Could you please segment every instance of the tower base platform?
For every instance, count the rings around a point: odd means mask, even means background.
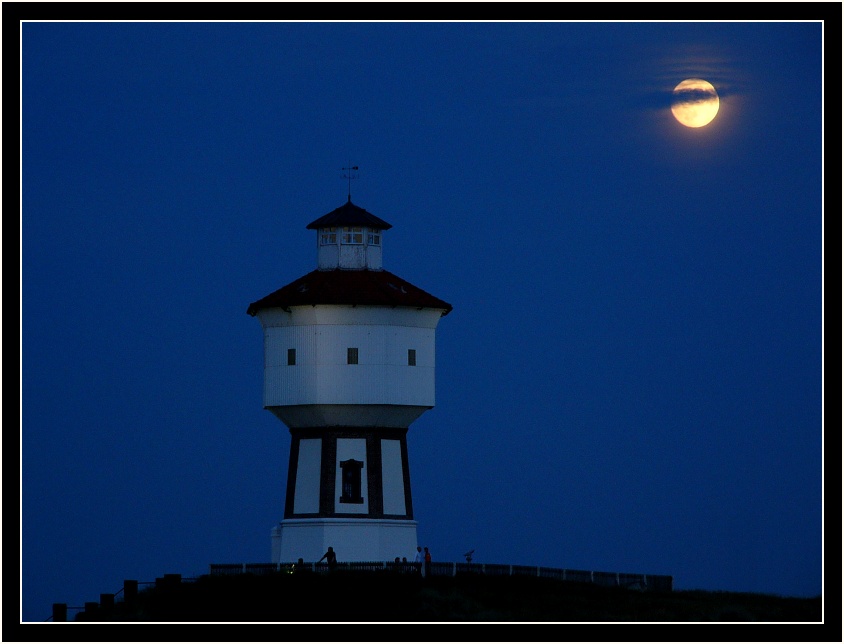
[[[285,519],[271,530],[271,554],[273,563],[297,562],[300,558],[308,562],[319,561],[330,545],[335,550],[338,562],[383,561],[392,561],[397,557],[405,557],[411,562],[415,559],[417,544],[417,522],[412,520],[364,519],[348,519],[329,518],[325,519]]]

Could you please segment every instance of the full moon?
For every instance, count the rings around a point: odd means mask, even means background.
[[[682,125],[694,128],[705,126],[713,120],[719,109],[719,98],[713,85],[702,79],[693,78],[684,80],[674,88],[671,109],[674,116]]]

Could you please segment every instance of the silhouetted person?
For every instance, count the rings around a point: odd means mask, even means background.
[[[432,558],[430,553],[428,547],[424,547],[424,571],[423,576],[427,577],[430,573],[430,567]]]
[[[422,547],[417,546],[417,550],[414,561],[416,565],[415,567],[423,574],[424,558],[424,554],[422,551]]]
[[[333,547],[329,546],[327,551],[321,558],[317,563],[319,563],[325,559],[327,562],[330,571],[335,570],[337,562],[336,555],[333,549]]]
[[[303,571],[304,567],[304,560],[301,558],[299,558],[296,564],[290,565],[288,572],[292,574],[299,574]]]

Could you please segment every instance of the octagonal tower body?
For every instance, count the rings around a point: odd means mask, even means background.
[[[291,441],[284,518],[272,531],[272,562],[317,561],[331,545],[341,561],[392,561],[396,556],[412,558],[417,546],[406,437],[410,423],[435,404],[435,331],[440,318],[451,311],[452,306],[382,268],[384,233],[391,225],[349,202],[306,226],[317,231],[318,268],[248,306],[248,314],[259,317],[264,333],[264,371],[263,404],[290,429]]]

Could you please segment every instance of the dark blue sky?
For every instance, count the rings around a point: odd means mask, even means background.
[[[283,515],[289,431],[262,406],[262,331],[246,305],[316,268],[315,233],[304,226],[345,202],[349,188],[340,168],[359,165],[351,200],[394,226],[384,236],[384,268],[455,306],[437,329],[437,406],[412,425],[408,436],[413,502],[420,540],[437,560],[456,561],[474,547],[476,562],[674,575],[675,587],[810,596],[822,592],[822,23],[23,23],[22,24],[22,617],[27,622],[48,619],[53,601],[78,606],[121,588],[124,578],[150,582],[166,573],[204,574],[210,563],[268,562],[271,528]],[[668,109],[673,86],[692,76],[713,82],[722,102],[713,123],[697,130],[679,125]]]

